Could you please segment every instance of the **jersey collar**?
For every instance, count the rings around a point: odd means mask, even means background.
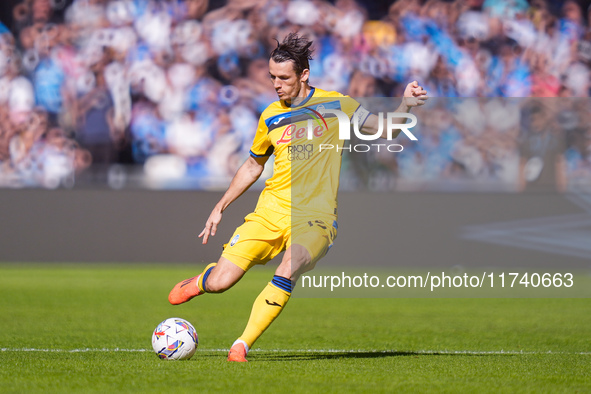
[[[286,101],[284,101],[284,105],[291,108],[295,108],[303,106],[311,99],[314,94],[315,90],[315,87],[311,87],[310,93],[307,96],[302,102],[298,104],[293,106],[289,103]]]

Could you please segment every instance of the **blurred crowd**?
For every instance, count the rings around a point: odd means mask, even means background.
[[[404,146],[404,150],[397,154],[391,154],[383,151],[375,155],[353,154],[345,157],[353,162],[349,167],[354,175],[350,189],[365,187],[374,190],[512,191],[558,191],[589,192],[591,188],[591,103],[588,99],[574,98],[509,98],[505,97],[489,98],[430,98],[430,105],[414,110],[419,120],[413,132],[420,139],[417,143],[402,136],[395,140]]]
[[[71,187],[83,173],[117,165],[141,165],[147,177],[158,180],[198,180],[197,187],[208,187],[210,179],[227,182],[247,156],[261,111],[277,98],[268,77],[268,54],[287,33],[297,30],[315,40],[315,55],[311,65],[311,83],[327,90],[336,90],[354,97],[399,97],[407,82],[417,79],[435,99],[420,112],[419,143],[404,142],[404,154],[377,153],[347,160],[344,173],[365,186],[448,179],[505,184],[520,190],[550,167],[557,169],[550,177],[557,188],[563,191],[571,178],[589,176],[591,164],[591,133],[588,129],[591,52],[591,36],[587,3],[570,0],[391,0],[383,15],[370,15],[370,2],[347,0],[232,0],[212,2],[205,0],[23,0],[12,8],[12,23],[0,25],[0,186]],[[537,133],[530,130],[538,122],[545,131]],[[545,123],[533,119],[543,115]]]

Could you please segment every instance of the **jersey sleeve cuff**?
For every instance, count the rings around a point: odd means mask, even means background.
[[[271,156],[274,150],[274,147],[272,146],[267,149],[267,150],[264,154],[260,154],[260,155],[255,153],[251,150],[249,151],[251,156],[255,157],[256,158],[266,157]]]

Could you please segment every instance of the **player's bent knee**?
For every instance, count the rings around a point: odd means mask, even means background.
[[[294,244],[286,252],[283,260],[276,271],[276,275],[290,279],[294,281],[298,279],[301,274],[314,268],[315,262],[314,263],[307,249],[300,245]]]

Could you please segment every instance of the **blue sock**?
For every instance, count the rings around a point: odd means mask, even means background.
[[[287,292],[291,294],[293,287],[291,280],[287,278],[276,275],[272,279],[271,283],[278,288]]]
[[[215,266],[215,264],[211,264],[211,268],[210,266],[203,274],[202,279],[201,277],[201,282],[203,289],[203,291],[206,291],[206,284],[205,286],[206,281],[212,270]]]

